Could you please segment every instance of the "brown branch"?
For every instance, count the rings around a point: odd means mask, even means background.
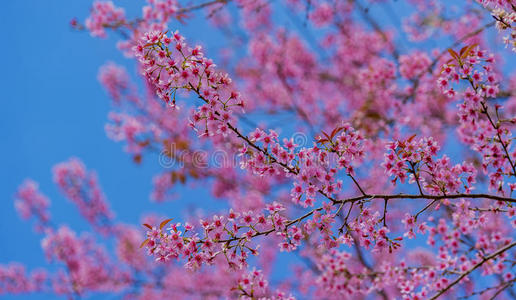
[[[213,0],[211,1],[205,2],[200,4],[187,7],[181,8],[175,13],[179,14],[184,13],[196,10],[207,7],[212,5],[219,4],[225,4],[231,1],[232,0]]]
[[[486,194],[466,194],[438,195],[429,195],[407,194],[375,194],[371,195],[360,196],[341,200],[335,200],[333,204],[339,204],[352,203],[366,199],[382,199],[386,200],[393,199],[432,199],[436,200],[443,199],[449,199],[466,198],[477,199],[481,198],[516,203],[516,199]],[[318,207],[295,219],[286,222],[285,225],[286,228],[312,215],[315,211],[319,211],[323,209],[323,207]],[[277,230],[276,228],[272,228],[265,231],[257,231],[252,237],[267,235]],[[235,238],[217,241],[225,243],[245,239],[245,237],[233,237]],[[345,219],[345,224],[353,206],[352,204]],[[338,231],[342,233],[342,227]]]
[[[509,282],[505,284],[499,289],[493,295],[490,299],[492,300],[496,298],[499,295],[505,290],[511,287],[514,283],[514,279]]]
[[[420,184],[420,180],[418,175],[415,169],[415,164],[412,162],[410,162],[411,170],[415,178],[415,180],[417,184],[419,191],[421,195],[424,195],[422,188]]]
[[[486,104],[483,103],[485,102],[481,102],[483,110],[482,112],[486,115],[491,125],[496,131],[498,139],[502,147],[511,166],[513,171],[512,175],[516,176],[516,166],[511,159],[507,146],[510,143],[508,142],[506,146],[506,144],[503,140],[498,129],[501,127],[497,124],[495,124],[490,115],[487,108]]]
[[[238,137],[246,142],[250,146],[256,150],[262,153],[269,159],[271,163],[276,164],[282,167],[290,173],[295,175],[300,174],[298,170],[284,163],[279,161],[266,150],[260,147],[251,141],[248,137],[243,135],[239,130],[230,123],[226,121],[226,124],[230,130],[234,132]],[[190,82],[190,88],[196,93],[198,97],[206,103],[210,102],[202,96],[200,92],[199,88],[195,88]],[[325,192],[319,188],[318,193],[324,196],[328,199],[334,203],[336,203],[336,199],[332,197]],[[215,112],[216,115],[220,116],[219,112]]]
[[[352,175],[348,173],[348,176],[352,179],[354,183],[362,194],[363,195],[365,195],[363,196],[367,195],[356,180]]]
[[[354,202],[366,199],[375,199],[373,198],[382,199],[432,199],[436,200],[449,199],[457,199],[461,198],[478,199],[482,198],[487,199],[498,201],[503,201],[507,202],[516,203],[516,199],[514,198],[500,196],[496,195],[484,194],[467,194],[463,193],[446,195],[432,195],[424,194],[426,195],[414,194],[405,194],[402,193],[398,194],[371,194],[344,199],[336,200],[335,203],[341,203]]]
[[[465,277],[481,266],[486,262],[490,260],[495,258],[501,254],[515,246],[516,246],[516,242],[514,242],[502,248],[501,248],[495,252],[486,257],[483,258],[480,262],[476,264],[471,268],[463,273],[447,286],[439,291],[439,292],[432,297],[431,296],[430,300],[434,300],[441,296],[442,295],[451,288],[457,284]]]
[[[353,234],[352,237],[354,241],[354,248],[358,258],[359,262],[370,272],[374,271],[373,270],[372,266],[366,261],[359,244],[356,237]],[[376,292],[385,300],[389,299],[387,295],[383,289],[381,289]],[[369,277],[374,278],[375,276],[374,274],[370,274]]]
[[[285,224],[285,228],[287,228],[293,224],[299,222],[308,217],[312,215],[315,211],[319,211],[323,209],[323,207],[319,207],[319,208],[314,209],[298,218],[293,220],[287,221]],[[276,229],[275,227],[265,231],[258,231],[250,237],[252,237],[252,238],[263,235],[267,235],[277,230]],[[237,241],[242,240],[247,238],[245,237],[235,237],[228,239],[224,240],[220,240],[217,242],[224,243],[229,243],[233,241]]]
[[[487,118],[490,124],[495,131],[498,138],[498,142],[501,144],[509,163],[512,168],[513,171],[512,176],[516,176],[516,166],[511,159],[509,151],[507,147],[509,145],[510,141],[506,144],[503,140],[501,135],[499,131],[500,127],[499,123],[495,124],[489,113],[488,108],[488,106],[484,103],[486,102],[481,102],[482,108],[481,112],[486,115]],[[468,75],[467,78],[468,81],[476,93],[478,90],[478,86],[474,84],[474,82],[470,75]],[[483,99],[486,100],[486,98]]]

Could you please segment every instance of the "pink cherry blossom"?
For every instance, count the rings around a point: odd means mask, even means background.
[[[515,282],[516,150],[513,133],[516,127],[516,78],[510,69],[515,44],[516,8],[512,1],[490,0],[462,1],[459,8],[445,1],[408,0],[402,10],[392,10],[388,1],[214,1],[190,3],[172,0],[147,0],[139,10],[125,9],[109,1],[95,1],[83,26],[77,18],[70,23],[75,30],[86,30],[93,36],[118,38],[117,48],[134,64],[131,70],[110,62],[99,69],[98,79],[114,105],[105,128],[107,138],[120,143],[135,164],[153,165],[158,170],[149,181],[153,186],[148,198],[156,202],[188,200],[189,210],[172,212],[164,209],[142,216],[141,225],[126,224],[117,218],[100,186],[99,177],[76,157],[54,166],[54,182],[66,199],[72,202],[93,230],[79,231],[50,217],[50,200],[39,191],[38,183],[27,179],[14,195],[16,208],[23,219],[34,219],[49,268],[31,271],[16,262],[0,266],[0,294],[43,292],[72,299],[104,295],[133,299],[455,299],[509,296]],[[185,27],[190,23],[207,21],[206,32],[195,33]],[[220,49],[198,39],[212,33],[215,40],[221,36]],[[385,10],[395,21],[389,28],[375,11]],[[213,207],[203,193],[218,201]],[[190,190],[203,190],[202,198]],[[127,206],[141,200],[127,199]]]

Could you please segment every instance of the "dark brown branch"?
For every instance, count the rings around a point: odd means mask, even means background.
[[[507,202],[516,203],[516,199],[514,198],[500,196],[496,195],[484,194],[467,194],[463,193],[446,195],[431,195],[409,194],[405,194],[401,193],[399,194],[371,194],[344,199],[336,200],[335,203],[341,203],[354,202],[366,199],[375,199],[373,198],[382,199],[432,199],[436,200],[447,199],[458,199],[462,198],[477,199],[488,199],[498,201],[503,201]]]
[[[175,13],[180,14],[196,10],[211,6],[211,5],[222,4],[222,5],[227,3],[231,1],[232,0],[214,0],[206,2],[200,4],[187,7],[181,8]]]
[[[358,258],[359,262],[369,271],[373,271],[373,269],[371,265],[366,261],[358,242],[358,241],[355,236],[351,235],[354,241],[354,248]],[[388,300],[389,299],[387,295],[383,289],[377,291],[377,292],[384,300]],[[374,278],[375,275],[371,274],[370,277]]]
[[[353,181],[359,190],[364,196],[367,195],[364,190],[363,190],[359,184],[352,175],[348,173],[348,175]]]
[[[468,275],[488,261],[495,258],[513,247],[516,246],[516,242],[514,242],[510,244],[501,248],[495,252],[486,257],[483,258],[480,262],[476,264],[471,268],[463,273],[447,286],[441,290],[436,294],[432,297],[431,296],[430,300],[435,300],[461,281],[462,279]]]
[[[516,199],[493,195],[483,194],[462,194],[440,195],[429,195],[407,194],[376,194],[372,195],[367,195],[361,196],[340,200],[334,200],[333,203],[336,204],[341,203],[339,204],[352,203],[366,199],[370,200],[375,199],[382,199],[386,200],[393,199],[432,199],[436,200],[443,199],[456,199],[460,198],[481,199],[489,199],[499,201],[504,201],[514,203],[516,203]],[[314,209],[299,217],[293,220],[288,221],[285,223],[285,227],[289,227],[293,224],[301,221],[312,215],[315,211],[319,211],[323,209],[323,207],[319,207]],[[256,232],[252,237],[267,235],[275,231],[275,227],[268,230]],[[219,241],[224,243],[245,239],[242,237],[234,237],[234,238]],[[353,206],[351,205],[345,220],[344,227],[347,222],[347,219]]]

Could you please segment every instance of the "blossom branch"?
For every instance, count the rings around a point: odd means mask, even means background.
[[[457,284],[464,278],[481,266],[488,261],[493,259],[512,248],[512,247],[516,246],[516,242],[513,242],[501,248],[488,256],[481,258],[483,259],[468,270],[464,272],[448,285],[433,296],[429,300],[434,300],[441,296],[442,295],[447,291]]]
[[[417,194],[405,194],[402,193],[398,194],[368,194],[360,196],[348,198],[346,199],[336,200],[335,203],[342,203],[355,202],[367,199],[371,200],[374,199],[428,199],[436,200],[451,199],[459,199],[463,198],[468,199],[488,199],[497,201],[501,201],[513,203],[516,203],[516,199],[514,198],[500,196],[496,195],[486,194],[464,194],[466,193],[443,195],[431,195],[427,194],[423,195]]]

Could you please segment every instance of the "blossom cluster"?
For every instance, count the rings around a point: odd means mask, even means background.
[[[59,294],[71,295],[76,294],[80,295],[90,290],[101,291],[116,289],[118,285],[122,285],[126,274],[111,264],[105,251],[86,236],[82,237],[77,237],[75,233],[67,227],[60,227],[57,231],[49,233],[42,241],[42,247],[46,256],[49,261],[56,261],[62,264],[66,267],[66,273],[63,271],[59,272],[52,280],[53,289]]]
[[[204,57],[200,46],[193,48],[188,48],[182,36],[176,31],[169,37],[161,32],[151,32],[142,38],[140,44],[135,47],[135,55],[139,60],[145,76],[154,86],[159,97],[172,106],[176,106],[176,92],[183,90],[190,90],[195,92],[205,103],[196,110],[191,119],[191,126],[199,130],[201,134],[212,135],[220,134],[225,136],[232,128],[230,123],[233,119],[232,115],[236,108],[243,108],[244,102],[231,85],[231,80],[227,74],[215,71],[213,62]]]
[[[37,226],[40,231],[47,226],[50,219],[50,214],[48,210],[50,203],[48,198],[39,191],[39,187],[37,183],[29,179],[21,185],[15,197],[16,198],[15,205],[18,212],[23,219],[28,219],[34,216],[36,217],[38,222]]]
[[[509,46],[513,52],[516,52],[516,12],[514,11],[510,12],[510,13],[501,8],[496,8],[498,9],[493,10],[493,16],[496,20],[496,27],[500,32],[509,31],[507,35],[503,37],[503,41],[506,46]]]
[[[239,279],[237,289],[241,291],[240,299],[254,299],[283,300],[294,300],[295,298],[291,295],[287,295],[281,291],[276,291],[273,293],[268,292],[268,281],[264,277],[262,271],[253,269],[252,271],[246,274]]]
[[[282,174],[289,176],[294,176],[295,180],[291,191],[292,201],[305,207],[314,206],[316,193],[320,193],[329,198],[342,189],[342,181],[337,179],[337,171],[344,169],[348,175],[354,175],[354,165],[358,165],[364,156],[363,147],[363,137],[347,123],[332,130],[331,135],[324,133],[325,137],[320,137],[315,145],[310,148],[303,148],[299,150],[293,139],[285,139],[280,143],[276,132],[272,130],[267,133],[260,129],[256,129],[250,136],[248,145],[244,144],[240,151],[242,156],[241,167],[259,176]],[[306,197],[302,200],[304,193]]]
[[[213,222],[200,221],[204,232],[201,239],[190,224],[185,224],[183,229],[186,235],[182,235],[181,224],[172,225],[166,232],[161,231],[166,221],[157,228],[149,225],[148,239],[144,243],[157,260],[165,261],[171,258],[185,257],[189,268],[198,268],[204,263],[210,264],[216,256],[223,253],[231,267],[246,267],[247,253],[257,254],[257,250],[248,244],[254,237],[275,233],[284,240],[280,245],[281,250],[292,251],[299,247],[304,236],[313,236],[316,228],[320,235],[319,241],[329,250],[341,244],[352,245],[356,243],[367,248],[373,245],[376,252],[392,252],[400,247],[401,237],[393,238],[387,237],[386,217],[360,203],[359,208],[360,214],[349,220],[355,200],[349,201],[349,211],[337,232],[347,231],[338,238],[334,237],[337,217],[346,201],[339,202],[332,196],[341,192],[343,182],[336,177],[338,169],[345,169],[361,193],[366,194],[354,178],[354,165],[363,159],[363,138],[350,125],[346,124],[319,138],[313,148],[298,150],[293,140],[284,139],[282,145],[276,132],[257,129],[246,137],[230,124],[235,122],[228,117],[219,118],[232,108],[226,105],[234,96],[224,97],[228,102],[220,101],[220,86],[227,87],[231,81],[210,81],[212,62],[206,66],[201,53],[189,48],[188,55],[183,54],[182,37],[175,33],[176,49],[181,55],[173,54],[165,46],[173,42],[165,34],[149,33],[144,43],[137,48],[147,79],[154,84],[160,97],[175,106],[175,92],[180,89],[192,90],[206,103],[194,115],[194,123],[205,120],[204,135],[214,136],[214,132],[223,136],[230,129],[241,141],[242,167],[257,175],[294,177],[294,186],[290,194],[293,201],[306,207],[313,206],[316,192],[331,201],[299,218],[291,220],[278,214],[262,215],[255,216],[253,212],[244,213],[239,225],[232,212],[227,217],[214,216]],[[388,143],[388,152],[385,156],[384,166],[388,174],[403,182],[408,176],[410,183],[417,183],[421,196],[457,194],[464,188],[465,194],[471,193],[476,179],[476,170],[470,163],[463,163],[452,166],[449,158],[445,156],[439,159],[434,159],[439,148],[432,138],[414,140],[413,136],[407,140]],[[414,216],[407,213],[403,220],[408,238],[415,238],[417,232],[424,234],[430,230],[426,222],[420,223],[415,229],[417,216],[437,200],[433,200],[427,207]],[[424,282],[433,288],[424,286],[416,297],[424,297],[428,290],[441,292],[450,281],[441,277],[438,282],[428,279]],[[406,279],[399,287],[404,294],[410,294],[419,283],[413,279]],[[456,96],[453,88],[446,90],[447,85],[440,78],[441,87],[450,98]],[[483,86],[484,93],[495,93],[497,86]],[[428,62],[415,73],[406,76],[410,78],[423,72],[428,66]],[[296,224],[311,216],[300,228]],[[338,209],[333,210],[332,205],[342,203]],[[177,67],[174,57],[179,60],[181,68]],[[201,92],[207,85],[209,92]],[[218,130],[211,124],[218,122]],[[476,56],[483,56],[483,52],[478,52]],[[472,46],[463,51],[472,51]],[[166,63],[172,63],[171,67],[167,68]],[[307,198],[301,201],[304,192]],[[196,63],[189,62],[191,56]],[[445,265],[445,269],[455,265]],[[200,62],[201,70],[196,68]],[[471,224],[482,224],[475,221]]]
[[[457,164],[453,167],[449,158],[446,155],[439,159],[434,158],[440,148],[435,140],[431,138],[423,138],[418,140],[413,136],[406,140],[389,143],[387,147],[388,151],[385,155],[385,159],[383,165],[386,171],[390,176],[394,176],[393,183],[399,179],[402,183],[408,178],[410,183],[417,183],[420,193],[428,192],[432,194],[443,194],[458,193],[464,186],[465,192],[470,193],[476,180],[476,170],[471,164],[467,163]]]
[[[72,157],[69,161],[58,164],[54,167],[54,180],[66,197],[77,205],[83,217],[96,229],[102,232],[109,231],[113,214],[110,210],[103,193],[98,183],[96,173],[87,171],[82,161]]]
[[[100,68],[98,78],[110,95],[113,100],[117,103],[121,102],[122,95],[129,87],[129,77],[125,69],[111,62],[105,65]]]
[[[95,234],[89,233],[78,234],[67,225],[57,225],[48,218],[44,218],[43,211],[48,216],[49,199],[38,191],[38,183],[28,180],[20,186],[16,199],[17,207],[25,207],[20,211],[22,218],[31,217],[38,221],[38,232],[44,234],[41,244],[44,253],[52,267],[48,269],[36,269],[28,273],[20,263],[11,263],[0,266],[0,295],[45,292],[69,298],[80,298],[95,294],[115,294],[124,293],[132,297],[139,297],[147,299],[161,299],[165,297],[176,297],[191,298],[193,294],[202,297],[209,295],[230,298],[241,295],[233,289],[239,285],[238,280],[244,276],[245,270],[233,270],[229,272],[220,261],[212,268],[185,275],[183,265],[158,265],[145,254],[139,247],[143,238],[143,234],[140,229],[111,220],[109,230],[100,230],[103,239],[113,239],[115,247],[113,256],[100,244],[95,239]],[[61,172],[60,180],[67,183],[77,179],[78,172]],[[154,222],[155,217],[147,216],[145,222]],[[206,281],[217,283],[212,286],[201,285]],[[56,168],[70,165],[69,161],[57,165]],[[272,293],[266,289],[267,296],[281,295]],[[86,170],[84,174],[93,174]],[[79,207],[81,202],[75,202]],[[216,257],[214,261],[222,260]],[[30,205],[31,211],[27,210]]]
[[[258,249],[250,243],[252,238],[262,235],[266,235],[276,231],[284,231],[290,225],[285,217],[279,213],[285,208],[276,202],[267,206],[266,214],[251,211],[239,213],[232,210],[226,215],[214,215],[211,221],[207,220],[200,220],[200,229],[196,231],[194,225],[189,224],[173,223],[167,228],[164,228],[171,219],[161,222],[158,227],[144,224],[148,229],[147,238],[143,244],[154,257],[155,255],[157,261],[166,261],[172,259],[187,258],[186,267],[194,269],[204,264],[212,264],[217,255],[224,255],[230,268],[241,268],[247,266],[247,258],[249,253],[253,255],[258,254]]]
[[[93,233],[79,233],[49,216],[49,199],[39,192],[37,183],[27,180],[15,194],[15,205],[22,218],[33,218],[43,238],[42,248],[53,268],[28,273],[16,263],[0,267],[0,293],[49,292],[72,299],[107,293],[130,299],[293,299],[293,295],[309,299],[419,299],[492,297],[508,292],[515,282],[514,255],[516,152],[514,142],[516,95],[512,88],[515,78],[505,85],[502,59],[487,52],[499,41],[486,39],[491,26],[508,33],[503,42],[513,47],[514,7],[510,1],[490,0],[465,1],[459,10],[443,1],[409,0],[410,13],[388,30],[376,17],[376,7],[359,1],[317,1],[217,0],[185,5],[174,0],[147,0],[137,18],[109,1],[95,1],[84,26],[74,19],[73,28],[88,30],[93,37],[106,37],[110,30],[119,36],[118,49],[137,62],[138,81],[121,66],[111,62],[100,68],[98,78],[115,105],[105,128],[108,138],[122,143],[135,164],[159,164],[150,198],[155,201],[191,199],[190,189],[206,190],[225,207],[217,211],[197,197],[179,222],[165,217],[169,212],[142,216],[143,229],[118,222],[94,174],[75,158],[54,167],[54,179],[63,195],[77,206],[80,214],[93,226]],[[205,13],[211,29],[221,32],[224,42],[216,66],[200,46],[191,46],[175,27],[180,27],[198,12]],[[273,16],[284,7],[294,25],[303,20],[303,26],[280,26]],[[289,265],[296,276],[273,276],[280,263]],[[452,47],[466,45],[458,52],[445,46],[451,40]],[[416,43],[401,46],[406,37]],[[386,8],[397,3],[378,1]],[[437,42],[417,44],[434,37]],[[401,22],[405,33],[396,29]]]
[[[0,294],[10,293],[14,294],[27,293],[31,293],[40,291],[44,290],[44,283],[47,278],[47,273],[43,270],[36,270],[27,275],[24,265],[19,264],[15,263],[11,263],[4,266],[0,266]]]
[[[85,24],[86,28],[90,31],[92,36],[106,37],[105,27],[112,26],[116,26],[123,25],[126,21],[124,8],[116,7],[115,6],[112,1],[100,2],[100,1],[94,3],[90,17],[86,19]]]
[[[441,76],[438,80],[438,84],[444,93],[451,97],[457,97],[458,93],[451,84],[458,84],[461,80],[470,84],[459,95],[464,98],[463,103],[459,104],[459,110],[458,114],[460,125],[458,129],[459,137],[475,151],[480,153],[482,157],[482,169],[489,177],[490,181],[489,188],[503,193],[513,189],[511,183],[504,180],[505,176],[512,176],[516,174],[516,150],[512,144],[512,134],[509,126],[514,121],[514,117],[508,116],[503,116],[501,111],[502,107],[498,103],[493,106],[488,101],[498,96],[499,90],[498,75],[495,70],[494,63],[494,57],[473,44],[465,47],[458,53],[450,49],[451,59],[442,66]]]

